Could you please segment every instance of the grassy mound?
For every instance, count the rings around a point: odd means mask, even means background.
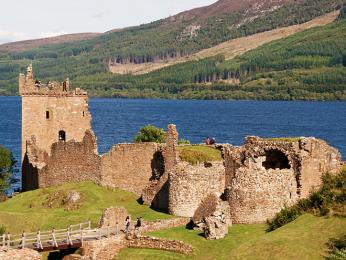
[[[113,190],[102,187],[90,182],[67,184],[62,186],[47,188],[23,193],[7,201],[0,204],[0,223],[11,233],[20,233],[24,230],[27,232],[35,231],[39,229],[64,228],[71,224],[75,224],[89,220],[96,226],[104,209],[113,206],[124,206],[133,217],[141,216],[146,220],[152,221],[158,219],[171,218],[166,214],[154,211],[147,206],[138,204],[137,199],[139,197],[131,193],[116,189]],[[67,208],[59,202],[64,202],[65,196],[57,198],[51,203],[54,196],[58,194],[66,194],[70,192],[79,192],[82,198],[78,202],[78,207]]]
[[[182,146],[178,147],[179,155],[181,160],[189,163],[195,165],[199,163],[217,161],[221,161],[222,159],[221,151],[211,146],[205,146],[202,145],[198,146]]]
[[[309,214],[305,214],[289,224],[273,232],[267,233],[265,224],[245,225],[235,225],[229,229],[229,234],[225,239],[213,241],[205,240],[198,231],[188,230],[181,228],[160,231],[151,233],[152,236],[180,240],[192,245],[195,249],[195,253],[192,257],[184,256],[180,254],[156,250],[136,249],[124,249],[117,259],[323,259],[328,253],[328,247],[327,243],[331,237],[339,237],[346,231],[340,227],[346,226],[346,218],[332,217],[328,218],[318,217]]]

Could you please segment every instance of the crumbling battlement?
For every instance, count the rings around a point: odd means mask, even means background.
[[[313,138],[300,138],[280,140],[281,139],[261,139],[257,137],[247,137],[244,146],[238,147],[227,145],[223,146],[226,172],[226,185],[225,195],[230,205],[232,218],[235,223],[249,223],[262,222],[269,218],[271,218],[285,205],[292,205],[300,198],[306,198],[312,190],[318,188],[321,184],[321,177],[323,173],[339,170],[341,157],[337,150],[331,147],[325,142],[321,140]]]
[[[91,116],[88,109],[88,98],[86,93],[79,89],[70,90],[68,80],[61,84],[52,82],[47,87],[34,78],[32,66],[30,65],[27,70],[27,75],[19,75],[19,92],[22,97],[22,159],[24,159],[28,142],[34,136],[36,140],[36,147],[50,154],[52,144],[58,141],[67,141],[74,140],[78,142],[82,141],[87,130],[91,130]]]

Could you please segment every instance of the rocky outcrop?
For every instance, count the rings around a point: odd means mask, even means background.
[[[41,260],[42,258],[41,254],[34,250],[28,249],[10,249],[6,251],[0,249],[0,259],[3,260]]]
[[[112,207],[104,210],[102,216],[100,220],[99,227],[102,228],[110,227],[114,227],[118,224],[120,229],[124,228],[124,223],[127,216],[129,216],[127,210],[123,207]]]
[[[120,251],[124,246],[123,239],[120,237],[112,237],[108,238],[85,242],[82,248],[81,249],[81,259],[86,260],[112,260]]]

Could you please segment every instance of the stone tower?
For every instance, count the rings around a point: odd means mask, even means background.
[[[47,153],[49,155],[51,151],[51,145],[56,142],[66,142],[71,140],[82,141],[86,131],[91,129],[91,116],[88,109],[88,98],[87,93],[78,88],[70,90],[69,81],[68,79],[61,83],[51,81],[42,83],[34,78],[32,65],[29,64],[26,75],[20,73],[19,80],[19,92],[22,98],[22,136],[23,188],[25,180],[29,178],[26,174],[29,174],[28,169],[28,162],[33,160],[28,152],[30,149],[30,144],[35,143],[35,149],[41,151],[41,154]],[[35,158],[36,162],[40,162],[40,158]]]

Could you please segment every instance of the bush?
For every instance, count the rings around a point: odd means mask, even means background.
[[[11,152],[5,148],[1,146],[0,147],[0,195],[3,195],[9,187],[9,183],[11,175],[12,175],[13,167],[15,163],[15,160],[14,160]]]
[[[6,233],[6,229],[5,226],[1,225],[0,228],[0,235],[2,235]]]
[[[190,141],[185,139],[180,139],[178,143],[180,145],[186,144],[190,144]]]
[[[345,4],[341,7],[340,12],[338,19],[345,19],[346,17],[346,4]]]
[[[136,135],[134,139],[136,143],[149,142],[164,143],[165,141],[165,132],[162,128],[158,128],[154,126],[150,125],[147,125],[140,129],[139,133]]]
[[[346,259],[346,235],[345,235],[339,239],[334,239],[330,240],[329,245],[329,246],[331,253],[326,259],[335,260],[343,259],[344,260]]]

